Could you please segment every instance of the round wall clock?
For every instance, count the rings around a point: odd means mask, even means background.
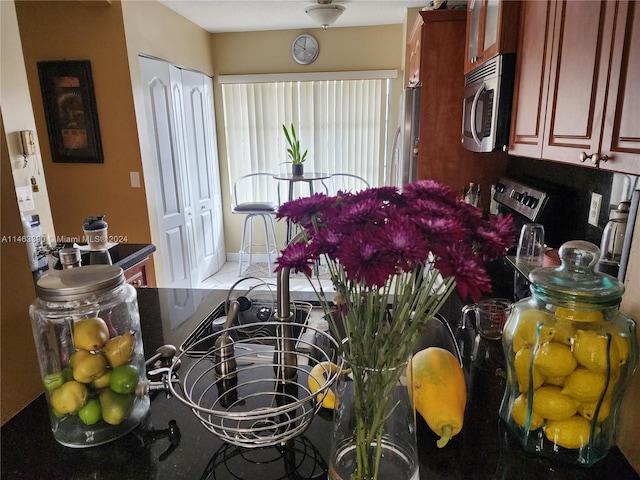
[[[317,40],[312,36],[308,34],[300,34],[293,41],[291,49],[292,56],[296,62],[305,65],[309,64],[316,60],[319,52],[319,46]]]

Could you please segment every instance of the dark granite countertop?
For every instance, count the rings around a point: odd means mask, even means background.
[[[152,244],[118,243],[108,250],[113,265],[118,266],[125,270],[142,261],[156,251],[156,247]],[[82,251],[81,256],[82,266],[91,265],[92,253],[88,251]],[[54,268],[61,269],[62,265],[58,262]]]
[[[323,461],[329,456],[332,412],[321,410],[305,433],[285,447],[242,451],[223,442],[203,427],[188,407],[175,398],[167,398],[164,393],[153,393],[148,421],[127,436],[105,445],[83,449],[71,449],[58,444],[52,436],[44,396],[40,396],[1,428],[2,480],[59,479],[164,479],[168,480],[197,479],[249,479],[253,480],[326,478]],[[640,478],[617,448],[613,448],[607,457],[589,469],[554,463],[541,457],[525,453],[498,421],[498,410],[504,387],[504,378],[496,373],[495,365],[482,365],[469,369],[470,391],[463,430],[443,450],[436,447],[436,437],[418,415],[417,428],[420,462],[420,478],[441,480],[484,479],[597,479],[636,480]],[[161,344],[169,343],[179,345],[203,318],[225,299],[227,291],[140,288],[138,294],[145,353],[149,358]],[[499,363],[501,349],[495,344],[490,347]]]
[[[136,244],[120,243],[109,249],[109,253],[113,264],[118,266],[125,270],[133,266],[151,255],[151,254],[157,250],[153,244]]]

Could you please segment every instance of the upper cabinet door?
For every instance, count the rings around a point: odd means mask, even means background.
[[[547,82],[550,66],[553,25],[555,8],[553,2],[527,1],[522,6],[520,28],[520,35],[516,60],[516,72],[514,88],[511,122],[509,154],[519,156],[538,158],[542,158],[542,151],[544,124],[547,107],[546,103],[548,86]]]
[[[554,2],[526,1],[523,6],[514,95],[509,154],[558,161],[640,175],[640,93],[640,18],[637,1],[595,1],[559,0]]]
[[[614,41],[605,118],[601,154],[609,156],[609,161],[600,163],[600,168],[640,175],[640,10],[640,6],[637,2],[621,2],[618,7],[614,35]]]
[[[550,73],[547,110],[542,158],[572,163],[582,163],[594,165],[586,156],[599,151],[600,136],[602,132],[602,125],[613,30],[615,4],[610,1],[561,1],[557,3],[552,50],[552,63]]]
[[[422,27],[424,23],[421,15],[418,15],[407,42],[406,55],[406,73],[405,86],[412,87],[417,86],[421,80],[420,75],[422,39]]]
[[[481,50],[480,42],[481,38],[481,20],[483,0],[471,0],[467,5],[467,19],[465,63],[464,71],[466,73],[475,67],[479,61]]]
[[[512,53],[516,51],[518,31],[518,21],[521,1],[505,0],[472,0],[468,3],[467,12],[467,20],[465,62],[464,72],[467,73],[496,55],[504,53]]]

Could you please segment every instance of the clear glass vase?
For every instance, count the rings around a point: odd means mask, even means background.
[[[342,374],[337,382],[336,391],[338,404],[334,412],[334,423],[333,440],[329,464],[329,480],[380,480],[384,479],[403,480],[418,480],[419,474],[415,420],[411,389],[407,387],[406,369],[409,360],[393,367],[380,369],[346,364],[352,371],[347,375]]]

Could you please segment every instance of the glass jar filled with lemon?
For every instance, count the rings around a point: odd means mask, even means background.
[[[595,272],[594,268],[600,256],[599,248],[589,242],[573,241],[564,244],[559,251],[562,262],[560,267],[540,267],[530,273],[532,296],[514,304],[503,334],[503,345],[508,365],[508,381],[499,416],[520,440],[525,450],[542,454],[547,457],[589,467],[604,457],[615,443],[619,408],[624,390],[636,367],[638,348],[634,321],[620,313],[618,309],[624,290],[623,284],[613,277]]]
[[[103,444],[126,434],[139,425],[149,411],[149,399],[136,290],[126,282],[121,268],[108,265],[92,265],[79,268],[52,271],[38,280],[36,287],[38,298],[30,305],[30,314],[41,374],[48,405],[53,436],[58,442],[69,447],[86,447]]]

